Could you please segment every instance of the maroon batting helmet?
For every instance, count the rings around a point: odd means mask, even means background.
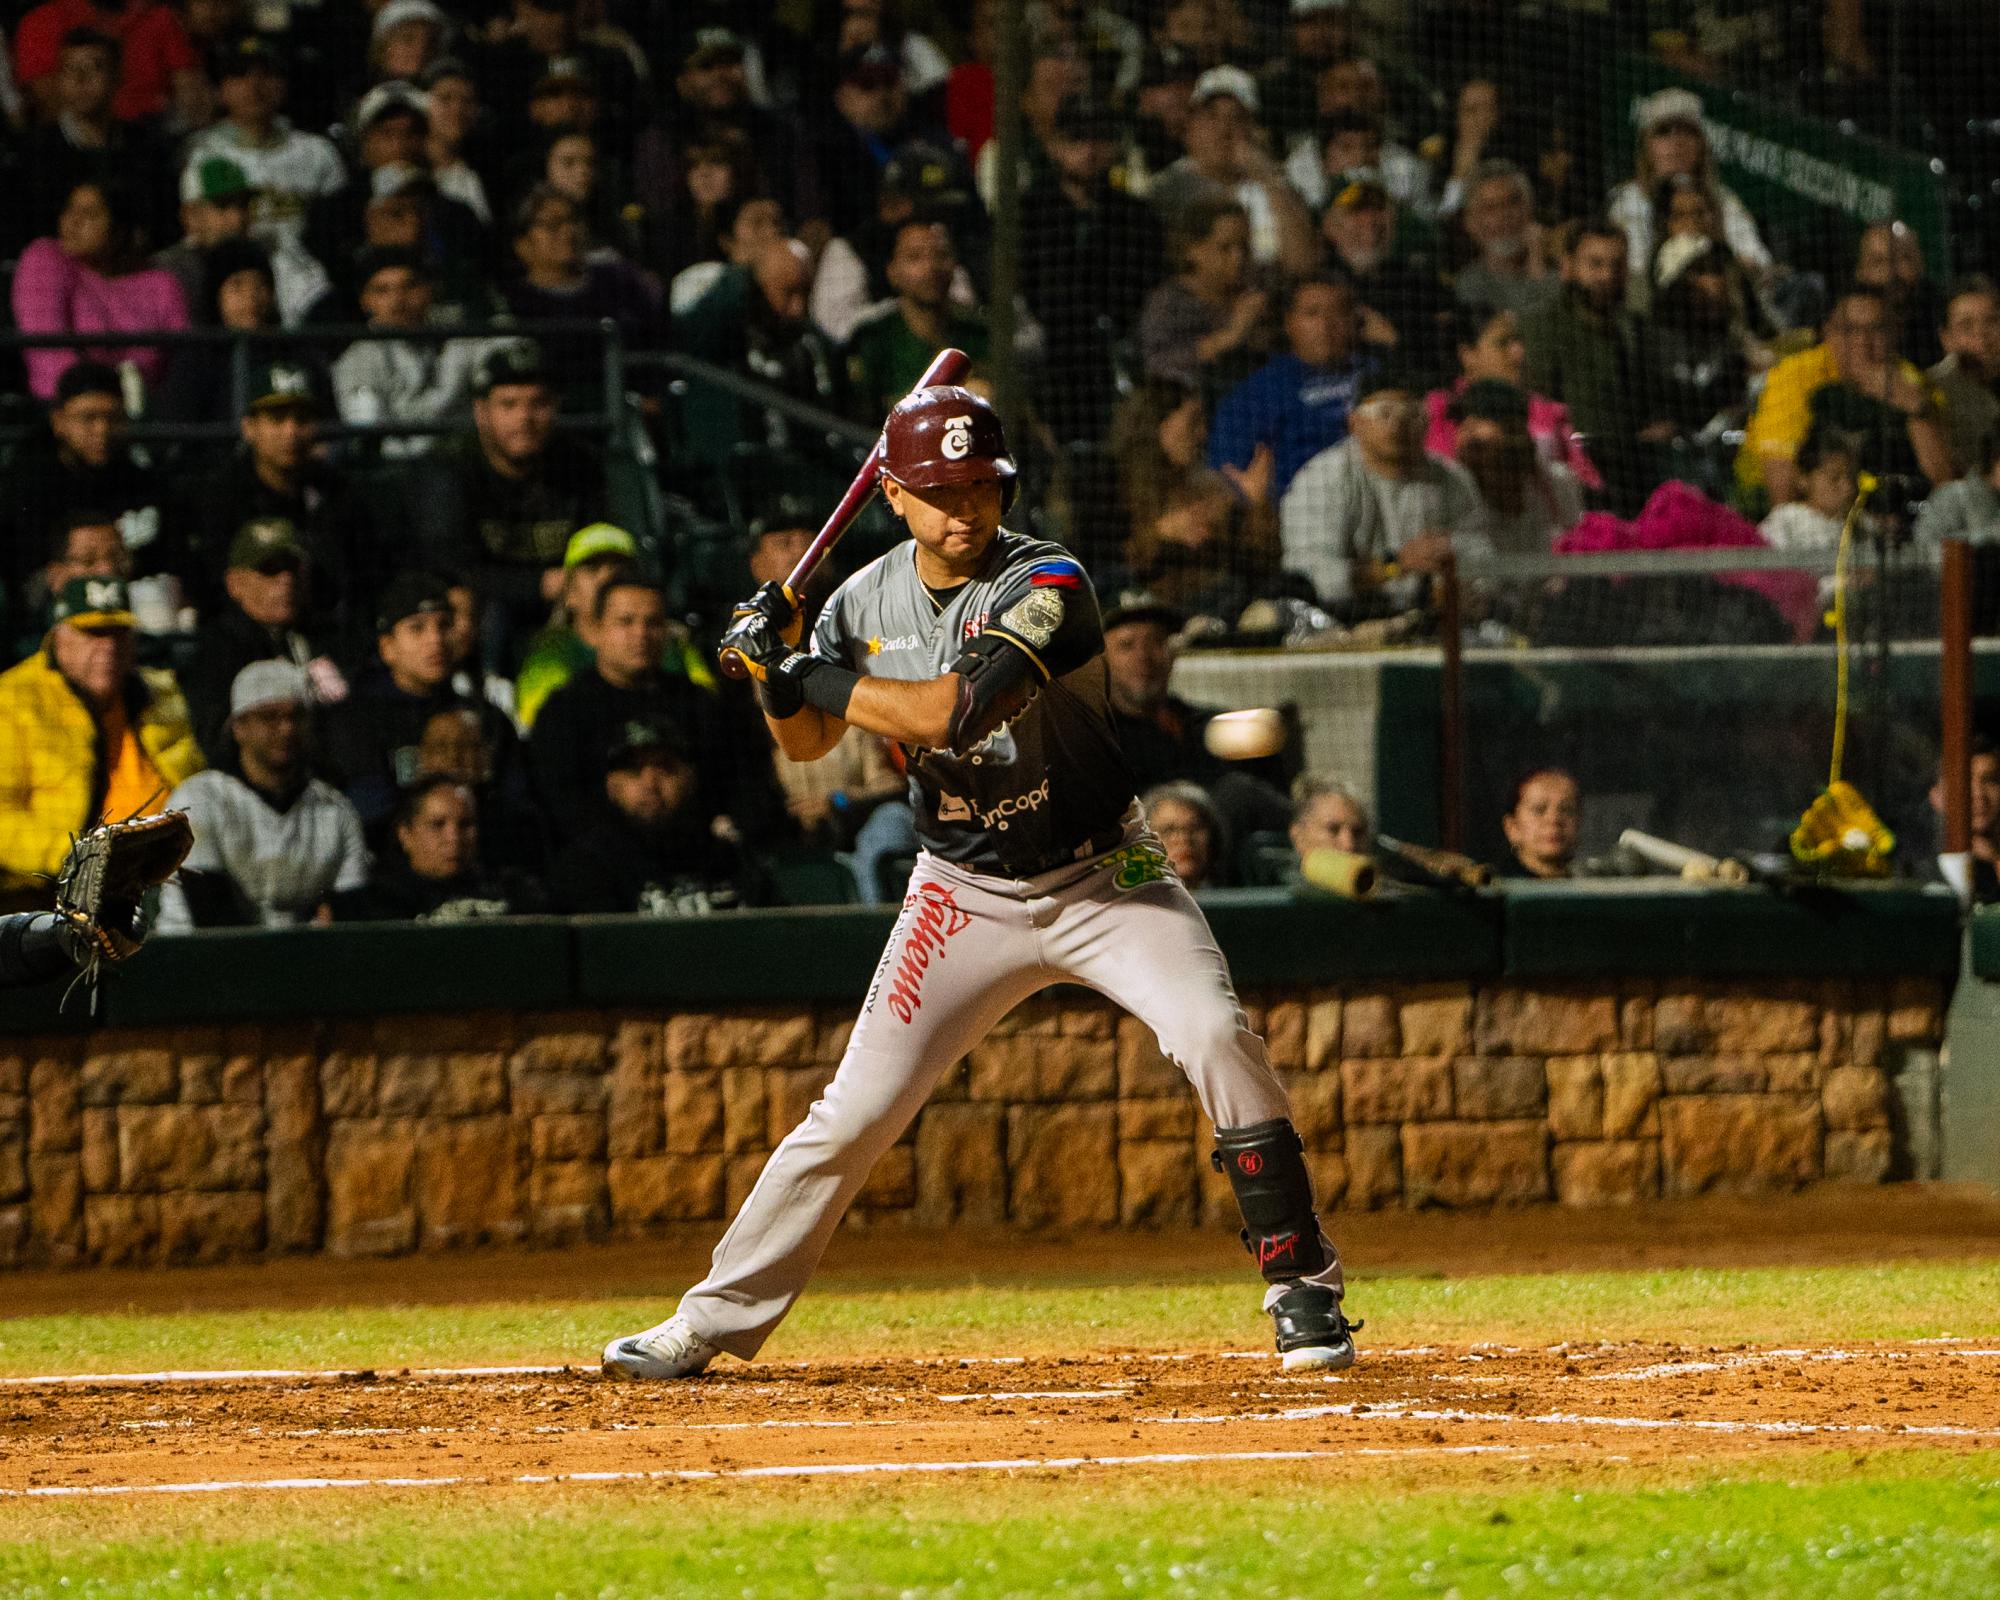
[[[884,428],[884,472],[899,483],[917,489],[982,481],[997,481],[1001,488],[1003,514],[1012,504],[1016,489],[1016,465],[1006,446],[1001,420],[987,401],[966,388],[939,385],[910,392],[891,410]]]

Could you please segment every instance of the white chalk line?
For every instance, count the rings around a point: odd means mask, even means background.
[[[145,1372],[74,1373],[0,1376],[0,1388],[235,1384],[264,1381],[385,1384],[418,1380],[596,1376],[590,1364],[574,1363],[405,1368],[397,1367],[330,1369],[278,1368],[224,1369],[167,1369]],[[1935,1354],[1955,1358],[2000,1358],[1997,1348],[1956,1348],[1973,1342],[1959,1337],[1906,1340],[1905,1345],[1858,1349],[1788,1349],[1737,1353],[1712,1361],[1663,1362],[1622,1372],[1579,1375],[1597,1381],[1649,1381],[1778,1361],[1901,1361]],[[1094,1364],[1183,1363],[1212,1359],[1276,1362],[1272,1351],[1137,1353],[1090,1358]],[[1000,1356],[906,1358],[894,1364],[921,1367],[1019,1366],[1042,1357]],[[1516,1354],[1565,1354],[1567,1345],[1538,1350],[1488,1344],[1476,1345],[1455,1358],[1459,1363],[1480,1364]],[[1363,1360],[1407,1358],[1445,1354],[1438,1346],[1365,1348]],[[767,1363],[765,1371],[821,1371],[839,1361]],[[966,1398],[1068,1398],[1069,1391],[1022,1391],[1014,1395],[971,1396]],[[1098,1391],[1074,1391],[1078,1397]]]
[[[1133,1418],[1136,1423],[1164,1425],[1200,1425],[1312,1421],[1335,1417],[1368,1420],[1547,1425],[1659,1431],[1686,1431],[1783,1436],[1802,1436],[1822,1434],[2000,1439],[2000,1429],[1983,1429],[1949,1425],[1887,1425],[1601,1415],[1559,1412],[1523,1415],[1517,1413],[1469,1411],[1461,1408],[1433,1409],[1367,1402],[1346,1403],[1242,1413],[1170,1415]]]
[[[253,1381],[376,1382],[398,1379],[580,1375],[589,1369],[576,1365],[511,1365],[395,1369],[171,1369],[153,1372],[43,1375],[0,1377],[0,1387],[117,1385],[126,1386],[226,1383]]]
[[[1096,1467],[1195,1465],[1424,1456],[1495,1455],[1524,1460],[1534,1447],[1488,1445],[1359,1448],[1344,1450],[1281,1450],[1222,1452],[1177,1452],[1115,1456],[1027,1457],[968,1461],[821,1463],[726,1469],[663,1469],[515,1475],[497,1478],[469,1475],[369,1478],[298,1478],[114,1485],[66,1485],[0,1489],[0,1499],[91,1498],[263,1491],[516,1485],[635,1483],[743,1479],[798,1479],[827,1477],[1038,1470],[1075,1470]]]
[[[1785,1363],[1836,1363],[1871,1360],[1904,1361],[1923,1358],[1937,1352],[1901,1350],[1784,1349],[1736,1354],[1711,1361],[1667,1362],[1619,1372],[1588,1374],[1589,1382],[1653,1380]],[[1956,1348],[1943,1352],[1955,1359],[2000,1358],[2000,1349],[1974,1349]]]

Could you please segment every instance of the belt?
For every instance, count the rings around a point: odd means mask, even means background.
[[[1010,865],[1007,869],[1010,875],[1021,879],[1037,877],[1071,866],[1094,860],[1118,848],[1124,841],[1127,825],[1122,817],[1119,822],[1093,835],[1066,851],[1053,854],[1037,862],[1019,866]]]

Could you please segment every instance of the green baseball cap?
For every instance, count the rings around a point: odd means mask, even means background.
[[[55,596],[51,609],[52,624],[66,623],[83,628],[134,627],[137,618],[131,608],[128,588],[124,580],[114,577],[79,577],[69,580]]]
[[[329,409],[323,383],[316,369],[306,363],[279,359],[252,368],[246,393],[245,411],[305,410],[323,416]]]
[[[267,571],[283,566],[301,567],[309,560],[309,554],[294,524],[286,518],[260,518],[245,523],[234,536],[228,551],[227,564],[230,569],[252,569]]]
[[[183,201],[199,201],[218,202],[235,198],[252,199],[257,191],[245,169],[236,161],[224,156],[210,156],[191,164],[182,174],[181,197]]]
[[[606,522],[596,522],[579,530],[571,536],[566,547],[562,565],[565,571],[572,570],[590,561],[607,558],[637,561],[639,553],[636,541],[628,531]]]

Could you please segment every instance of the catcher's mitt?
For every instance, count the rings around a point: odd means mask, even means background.
[[[185,812],[163,812],[92,828],[75,840],[57,876],[55,912],[69,934],[75,957],[88,973],[103,961],[119,962],[137,951],[143,943],[142,900],[147,890],[161,883],[178,868],[191,849],[194,833]]]

